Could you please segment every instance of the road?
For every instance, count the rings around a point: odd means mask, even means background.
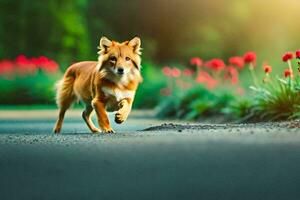
[[[264,200],[277,199],[291,200],[300,198],[300,131],[296,128],[287,128],[287,124],[251,124],[247,125],[203,124],[166,124],[158,128],[151,128],[146,131],[140,130],[153,126],[159,125],[165,122],[154,119],[151,112],[145,111],[134,112],[130,117],[127,123],[123,125],[112,124],[118,133],[111,135],[93,135],[89,133],[77,110],[72,111],[67,114],[62,135],[52,135],[51,130],[55,120],[55,111],[47,110],[40,111],[0,111],[0,200],[28,199],[32,200],[63,199],[150,199],[244,199],[260,199]]]

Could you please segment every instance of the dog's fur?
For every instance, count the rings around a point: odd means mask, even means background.
[[[120,43],[112,41],[103,36],[100,41],[98,62],[90,61],[86,61],[73,64],[67,69],[62,80],[57,83],[57,105],[60,107],[58,119],[54,128],[54,133],[60,133],[65,113],[72,103],[77,99],[81,101],[85,104],[85,109],[82,114],[83,118],[90,130],[94,133],[100,132],[109,133],[113,133],[114,132],[110,125],[106,111],[117,111],[115,115],[115,120],[117,123],[121,123],[125,121],[130,113],[136,90],[142,79],[140,71],[141,67],[141,46],[140,48],[141,42],[137,36],[131,40]],[[95,109],[100,129],[97,128],[93,123],[91,119],[91,112]]]

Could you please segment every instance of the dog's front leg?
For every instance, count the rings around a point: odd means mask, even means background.
[[[96,112],[97,117],[98,119],[98,123],[100,127],[104,133],[114,133],[113,129],[111,128],[109,120],[105,109],[105,105],[102,101],[98,99],[94,99],[92,102],[92,104]]]
[[[115,117],[115,122],[119,124],[124,122],[127,118],[131,110],[132,105],[132,101],[134,101],[130,98],[126,98],[124,99],[119,102],[119,109],[116,114]]]

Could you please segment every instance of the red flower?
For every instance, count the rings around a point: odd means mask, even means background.
[[[183,75],[186,76],[192,76],[194,73],[194,71],[190,69],[184,69],[183,71]]]
[[[229,58],[229,64],[233,65],[239,68],[243,68],[244,66],[244,58],[242,57],[235,56],[237,57],[233,57]]]
[[[35,64],[32,63],[30,59],[29,59],[24,55],[21,55],[17,56],[17,57],[15,62],[18,68],[18,72],[22,75],[24,75],[28,73],[30,74],[34,74],[36,70],[36,68]]]
[[[265,73],[268,74],[272,72],[272,67],[268,65],[264,65],[263,68]]]
[[[292,77],[293,75],[292,71],[290,69],[286,69],[284,72],[284,76],[287,78],[288,77]]]
[[[245,52],[243,59],[244,57],[244,62],[247,63],[254,63],[256,60],[256,54],[253,52],[247,52],[246,54]]]
[[[194,57],[190,59],[190,64],[193,65],[198,66],[196,67],[201,67],[203,63],[202,59],[198,57]]]
[[[292,52],[288,52],[286,53],[282,56],[282,60],[285,62],[287,62],[289,60],[293,59],[293,53]]]
[[[175,67],[175,68],[172,69],[172,76],[174,77],[178,77],[182,74],[181,73],[180,69],[179,69]]]
[[[206,65],[207,67],[212,69],[216,71],[219,71],[225,68],[225,62],[224,64],[223,60],[219,59],[213,59],[211,60],[206,63]]]
[[[17,55],[16,61],[15,59],[16,64],[20,66],[24,66],[28,64],[29,64],[30,61],[27,59],[25,55],[19,55],[18,57]]]
[[[43,63],[42,66],[43,70],[44,70],[49,73],[55,73],[58,69],[58,64],[54,61],[49,59]]]
[[[166,66],[162,68],[162,71],[165,76],[172,76],[172,69],[170,67]]]
[[[300,59],[300,50],[297,50],[296,53],[296,58]]]
[[[37,67],[41,68],[45,71],[49,73],[53,73],[57,71],[58,69],[58,64],[54,61],[44,56],[40,56],[39,58],[33,58],[31,59],[33,63],[35,63]]]

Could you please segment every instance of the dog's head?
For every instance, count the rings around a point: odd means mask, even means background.
[[[127,76],[130,74],[139,72],[141,67],[141,57],[140,59],[141,51],[141,42],[140,38],[136,37],[129,41],[126,41],[121,43],[107,39],[105,36],[100,39],[100,43],[99,47],[100,51],[98,52],[99,56],[98,59],[101,64],[99,70],[105,69],[109,74],[113,74],[116,77],[120,77]]]

